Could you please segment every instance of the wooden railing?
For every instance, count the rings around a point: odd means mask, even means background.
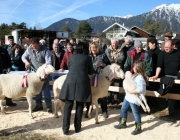
[[[161,98],[165,98],[177,100],[180,100],[180,94],[171,93],[167,93],[166,95],[158,97]],[[119,92],[120,94],[124,94],[125,92],[123,88],[121,87],[113,86],[109,86],[109,87],[108,91]],[[155,91],[146,90],[146,94],[145,95],[147,96],[156,97],[155,93],[153,92]],[[176,84],[180,84],[180,80],[174,80],[175,85]],[[160,82],[160,79],[158,79],[154,81],[150,81],[153,82]],[[49,84],[52,85],[53,85],[54,81],[50,81]]]

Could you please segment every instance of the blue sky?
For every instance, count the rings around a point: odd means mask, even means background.
[[[18,23],[25,22],[27,25],[27,27],[31,27],[38,26],[38,28],[45,28],[51,24],[65,18],[74,18],[80,20],[89,19],[87,18],[98,16],[121,16],[132,15],[134,16],[142,14],[150,11],[157,6],[164,4],[169,5],[173,3],[176,4],[180,4],[180,0],[172,0],[174,1],[168,0],[125,0],[0,0],[0,24],[4,23],[9,24],[13,22]]]

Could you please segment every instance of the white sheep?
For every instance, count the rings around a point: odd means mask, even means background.
[[[129,71],[128,70],[125,74],[125,79],[123,81],[123,88],[126,90],[124,91],[128,90],[132,90],[136,89],[136,85],[132,78],[132,73]],[[145,96],[142,94],[133,94],[135,97],[137,101],[142,107],[145,112],[150,112],[150,109],[147,103]],[[142,102],[141,100],[139,97],[139,96],[142,98]],[[143,100],[144,104],[142,103]],[[144,105],[145,103],[145,107]]]
[[[102,71],[103,72],[99,74],[98,79],[98,87],[95,87],[91,86],[92,96],[92,105],[93,103],[96,107],[96,114],[95,119],[96,123],[99,123],[98,118],[98,113],[99,109],[98,100],[100,98],[106,97],[108,94],[108,89],[113,78],[120,78],[124,79],[124,73],[120,66],[116,64],[112,64],[105,67]],[[56,117],[58,117],[58,108],[60,107],[61,114],[63,115],[64,104],[61,100],[59,105],[59,100],[57,100],[59,96],[61,87],[63,84],[66,78],[66,75],[64,75],[55,80],[54,85],[53,83],[54,98],[55,116]],[[91,114],[90,116],[91,110],[91,106],[88,113],[88,117],[91,118]],[[92,76],[90,76],[91,81],[92,80]]]
[[[53,66],[49,64],[44,64],[40,67],[39,67],[35,73],[30,73],[27,75],[27,79],[28,87],[22,87],[23,77],[23,75],[17,74],[4,74],[0,75],[0,100],[1,112],[4,113],[5,113],[4,108],[2,102],[5,97],[16,99],[21,97],[26,96],[29,106],[29,114],[31,118],[33,118],[32,113],[32,100],[33,96],[39,94],[41,90],[44,83],[45,77],[49,75],[49,74],[53,74],[55,70]]]

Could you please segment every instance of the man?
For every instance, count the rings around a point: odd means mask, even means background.
[[[176,79],[177,79],[177,73],[180,69],[180,51],[177,50],[173,48],[172,42],[173,41],[169,40],[165,42],[165,46],[164,51],[163,51],[159,54],[157,67],[155,76],[151,77],[150,79],[154,80],[158,78],[161,72],[167,77],[172,77]],[[176,114],[175,109],[175,100],[169,99],[168,102],[169,117],[171,118],[175,118]]]
[[[112,63],[110,64],[115,63],[121,66],[121,69],[123,64],[124,58],[124,54],[121,48],[121,46],[118,46],[119,40],[116,38],[112,38],[111,40],[111,44],[105,51],[106,56],[107,56],[110,63]],[[116,92],[110,92],[110,96],[108,96],[108,104],[119,104],[121,100],[118,96],[122,96],[120,95]],[[120,85],[121,81],[120,79],[114,79],[111,85],[114,86],[116,82],[119,85],[117,86],[122,86]]]
[[[164,46],[166,41],[170,40],[172,40],[173,35],[172,31],[169,31],[165,33],[164,38],[165,41],[163,42],[162,42],[161,46],[161,50],[164,50]]]
[[[47,49],[48,48],[39,44],[39,40],[36,38],[32,38],[31,42],[31,46],[29,47],[28,48],[22,56],[22,60],[25,64],[26,67],[31,68],[32,71],[35,71],[41,66],[45,63],[47,63],[51,64],[51,56],[50,51]],[[51,95],[50,94],[49,80],[47,77],[46,79],[43,86],[45,99],[46,104],[47,108],[47,112],[51,113],[52,111]],[[42,91],[40,94],[36,95],[36,105],[34,109],[31,111],[35,112],[38,111],[43,110],[42,103]],[[30,58],[30,62],[29,60]]]
[[[124,54],[124,60],[122,65],[124,70],[124,65],[127,58],[127,52],[133,49],[134,48],[134,44],[133,37],[132,37],[128,35],[129,36],[127,36],[124,38],[124,42],[121,46],[122,49]]]
[[[115,38],[112,38],[111,41],[111,45],[106,49],[105,54],[106,54],[108,58],[111,63],[112,65],[112,63],[116,63],[121,66],[122,66],[122,63],[124,59],[124,54],[121,48],[121,46],[118,46],[118,44],[119,40]]]
[[[133,65],[135,61],[143,61],[145,65],[145,71],[147,76],[150,76],[152,72],[152,59],[148,52],[142,49],[144,48],[142,47],[143,45],[141,41],[137,40],[135,40],[134,43],[134,48],[130,51],[128,52],[126,61],[124,67],[124,69],[125,73],[127,71],[132,71],[130,72],[134,73],[133,69]]]
[[[14,41],[14,37],[12,36],[8,36],[8,39],[9,45],[6,46],[7,52],[8,50],[9,58],[11,55],[12,50],[13,52],[13,46],[15,45]]]
[[[71,43],[67,43],[67,48],[66,52],[65,52],[62,60],[60,66],[60,70],[58,71],[62,72],[63,72],[63,71],[68,69],[68,63],[70,56],[74,53],[74,49],[72,44]]]
[[[52,61],[53,67],[56,69],[54,70],[59,70],[59,67],[63,58],[64,52],[65,51],[59,48],[59,44],[57,43],[53,43],[52,48],[53,46],[53,50],[51,52]]]
[[[0,74],[6,74],[8,70],[9,71],[10,71],[11,65],[11,60],[6,49],[2,47],[4,46],[3,41],[3,40],[0,39]],[[16,106],[16,103],[13,103],[11,99],[9,98],[5,98],[6,100],[6,105],[9,106]]]

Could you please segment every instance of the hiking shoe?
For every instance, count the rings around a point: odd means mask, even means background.
[[[9,106],[16,106],[18,104],[11,102],[7,103],[6,101],[6,105]]]
[[[44,109],[43,108],[42,106],[35,106],[35,107],[32,111],[32,112],[36,112]]]
[[[47,107],[47,111],[48,113],[52,113],[52,108],[51,107]]]
[[[103,112],[102,115],[104,118],[108,118],[108,113],[107,112]]]

